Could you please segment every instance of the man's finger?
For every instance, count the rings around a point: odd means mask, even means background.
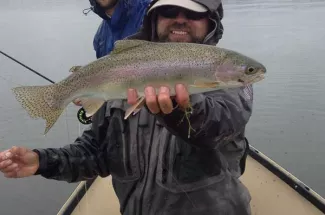
[[[12,158],[12,152],[11,154],[10,150],[6,150],[2,152],[0,152],[0,162],[5,160],[8,159]]]
[[[154,114],[156,114],[160,112],[159,105],[158,105],[156,93],[154,88],[149,86],[145,88],[145,96],[146,104],[149,110]]]
[[[17,169],[18,168],[18,164],[17,163],[13,163],[0,171],[4,172],[2,173],[8,173],[13,171]]]
[[[127,94],[127,100],[128,104],[132,105],[136,103],[138,98],[138,95],[136,90],[134,89],[128,89]]]
[[[8,178],[17,178],[17,171],[14,171],[6,173],[3,175]]]
[[[161,87],[160,90],[158,97],[158,100],[159,106],[161,110],[164,114],[168,114],[172,112],[173,108],[173,105],[170,96],[170,89],[167,87]]]
[[[78,106],[82,106],[81,100],[79,99],[75,99],[73,102],[74,104]]]
[[[10,159],[0,162],[0,169],[2,170],[6,168],[13,163],[11,159]]]
[[[186,109],[189,105],[189,95],[187,90],[183,84],[177,84],[175,87],[176,96],[176,100],[180,107],[183,107],[181,108]]]

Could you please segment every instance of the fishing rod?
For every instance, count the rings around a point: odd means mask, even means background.
[[[55,82],[42,74],[29,67],[23,63],[22,63],[9,55],[0,50],[0,53],[5,56],[17,63],[29,70],[35,74],[39,76],[53,84],[55,83]],[[90,124],[92,122],[91,117],[87,117],[86,114],[86,112],[82,106],[78,111],[77,113],[77,117],[80,123],[85,124]]]
[[[24,67],[31,71],[39,76],[52,83],[56,83],[55,82],[43,75],[29,67],[24,64],[20,62],[14,58],[5,53],[0,50],[0,53],[12,60]]]

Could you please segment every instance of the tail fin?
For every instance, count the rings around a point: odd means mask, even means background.
[[[13,88],[12,90],[17,100],[28,113],[32,118],[43,118],[46,122],[46,127],[44,133],[44,135],[50,130],[64,110],[64,107],[60,107],[63,105],[54,105],[47,102],[46,98],[53,97],[54,93],[55,85],[49,85],[47,86],[25,86]]]

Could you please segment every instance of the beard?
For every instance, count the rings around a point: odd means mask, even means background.
[[[182,42],[199,43],[203,43],[204,39],[204,36],[203,38],[198,36],[193,32],[190,29],[187,25],[188,24],[184,24],[174,23],[174,24],[165,29],[163,32],[158,32],[157,34],[159,43],[160,42]],[[188,39],[185,42],[184,39],[176,39],[176,38],[172,40],[169,37],[172,31],[183,31],[187,32]]]

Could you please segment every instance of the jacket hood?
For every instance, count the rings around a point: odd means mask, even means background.
[[[222,37],[224,29],[221,21],[224,15],[223,6],[221,0],[192,0],[207,7],[210,13],[211,29],[205,39],[203,43],[213,45],[217,44]],[[155,28],[156,24],[156,15],[154,10],[148,14],[148,10],[159,0],[153,0],[148,7],[146,11],[146,14],[143,21],[143,25],[141,29],[140,29],[138,33],[128,38],[129,39],[143,39],[151,41],[156,41],[157,37]]]
[[[90,9],[99,16],[103,19],[106,20],[108,19],[107,14],[106,16],[104,9],[95,1],[97,0],[89,0],[91,7]]]
[[[116,4],[120,7],[122,7],[126,15],[130,14],[133,12],[132,10],[137,7],[133,7],[141,2],[141,0],[118,0]],[[104,9],[95,1],[97,0],[89,0],[91,6],[91,10],[103,19],[106,20],[110,19],[111,18],[107,16]]]

